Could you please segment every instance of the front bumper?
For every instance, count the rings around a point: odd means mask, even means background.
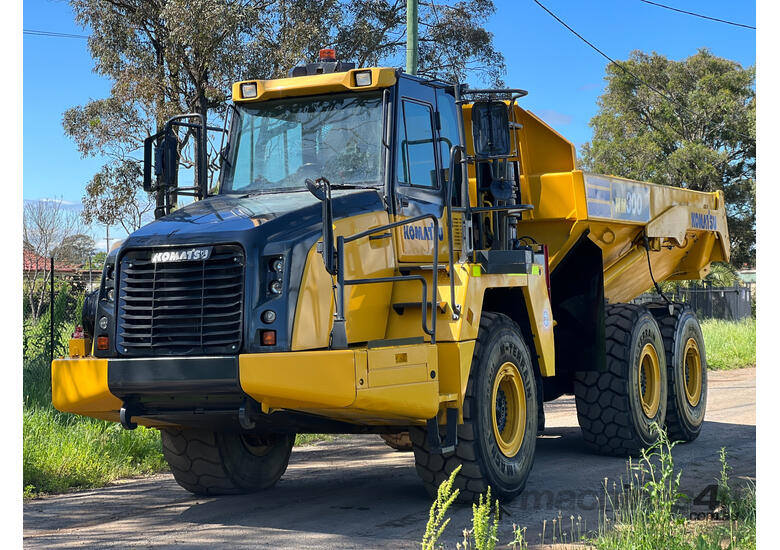
[[[165,413],[188,410],[201,412],[233,409],[246,397],[240,387],[238,373],[238,357],[209,357],[112,359],[84,357],[58,359],[52,362],[52,403],[58,410],[112,421],[119,421],[119,412],[122,406],[132,410],[136,421],[146,426],[166,426],[178,423]]]
[[[139,424],[158,427],[176,425],[219,429],[242,426],[238,411],[251,414],[250,421],[265,429],[352,431],[344,428],[350,425],[378,426],[422,424],[439,412],[439,379],[428,374],[437,368],[436,346],[425,345],[406,350],[410,365],[376,371],[371,377],[367,367],[371,358],[386,355],[391,351],[358,349],[254,354],[224,357],[96,358],[65,358],[52,362],[53,405],[59,410],[118,422],[122,407]]]

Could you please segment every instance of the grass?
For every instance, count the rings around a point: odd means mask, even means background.
[[[160,440],[157,430],[140,427],[133,431],[125,430],[118,424],[61,413],[50,407],[34,407],[26,407],[23,413],[23,475],[24,497],[30,497],[45,493],[61,492],[73,488],[88,488],[104,486],[115,479],[158,472],[168,468],[163,458]]]
[[[643,451],[639,462],[628,462],[628,481],[622,480],[618,487],[615,483],[611,494],[606,479],[604,485],[604,498],[601,504],[598,534],[587,541],[597,550],[654,550],[660,548],[671,550],[695,549],[700,550],[754,550],[756,546],[756,500],[755,485],[751,483],[739,490],[733,487],[729,478],[730,467],[727,463],[725,447],[720,452],[721,473],[718,482],[717,499],[720,505],[715,511],[722,521],[689,521],[686,516],[688,497],[679,491],[680,472],[675,470],[671,452],[675,444],[669,441],[663,430],[659,430],[659,439],[654,445]]]
[[[23,419],[23,489],[25,498],[77,489],[101,487],[117,479],[150,474],[169,470],[163,456],[158,430],[140,427],[132,431],[124,430],[119,424],[60,412],[51,406],[51,384],[48,357],[39,357],[24,362],[23,381],[24,402]],[[329,434],[297,434],[295,442],[296,447],[319,441],[330,441],[341,436]]]
[[[149,474],[166,470],[158,431],[141,427],[133,431],[123,430],[119,424],[58,412],[51,404],[51,383],[48,356],[43,355],[25,361],[23,367],[24,408],[23,413],[23,490],[25,498],[77,488],[83,489],[103,486],[119,478]]]
[[[720,370],[752,367],[756,365],[756,319],[751,318],[738,321],[726,321],[711,319],[701,321],[702,330],[705,342],[707,363],[710,369]]]
[[[349,437],[348,435],[338,434],[321,434],[301,433],[296,435],[295,446],[303,446],[322,441],[331,441],[342,438]]]
[[[713,511],[721,520],[689,521],[689,498],[679,491],[681,471],[675,470],[672,453],[675,443],[669,441],[665,433],[659,429],[659,440],[643,452],[639,460],[627,462],[627,478],[611,485],[604,478],[604,495],[600,502],[598,529],[591,534],[580,528],[581,518],[573,516],[565,517],[561,512],[550,522],[544,519],[539,544],[552,544],[556,547],[601,550],[741,550],[756,550],[756,491],[753,482],[738,489],[731,483],[725,448],[720,453],[721,472],[717,484],[717,499],[720,506]],[[463,529],[464,540],[456,546],[462,549],[491,550],[502,544],[497,540],[499,503],[495,500],[495,515],[491,518],[491,500],[489,491],[486,500],[480,495],[479,504],[473,506],[472,529]],[[439,487],[437,500],[431,506],[429,520],[422,542],[422,549],[442,549],[439,540],[450,521],[446,512],[459,493],[453,486],[459,467]],[[527,529],[512,525],[513,538],[506,546],[522,549],[528,548]]]

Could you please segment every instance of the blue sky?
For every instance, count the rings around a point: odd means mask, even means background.
[[[82,159],[73,142],[64,136],[61,125],[62,113],[70,107],[109,95],[110,82],[92,72],[93,63],[86,47],[86,40],[23,35],[23,142],[24,200],[57,197],[78,206],[86,183],[102,164],[101,159]],[[588,122],[597,110],[596,100],[603,90],[603,75],[607,61],[573,35],[530,0],[494,0],[497,11],[488,24],[497,48],[505,55],[507,67],[506,85],[527,89],[529,94],[520,104],[538,114],[578,147],[591,138]],[[682,59],[695,53],[698,48],[707,47],[717,55],[735,60],[745,66],[756,64],[755,31],[683,15],[634,0],[542,0],[548,8],[613,58],[625,59],[632,50],[654,51],[674,59]],[[23,28],[65,33],[86,34],[75,22],[69,5],[63,0],[23,0]],[[755,3],[720,0],[660,0],[665,4],[715,17],[755,26]],[[110,232],[117,237],[124,237],[124,232],[117,228]],[[94,231],[96,238],[106,230]]]

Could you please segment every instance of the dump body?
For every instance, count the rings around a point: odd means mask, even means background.
[[[531,112],[514,105],[516,127],[513,132],[519,154],[516,158],[520,166],[520,193],[523,202],[534,207],[524,213],[517,226],[517,237],[528,236],[548,246],[550,267],[553,272],[584,234],[601,249],[604,274],[604,295],[610,303],[627,302],[653,286],[643,236],[647,238],[654,281],[700,279],[709,272],[710,262],[729,260],[729,240],[723,192],[708,193],[609,176],[588,173],[575,169],[576,153],[573,145]],[[471,195],[474,201],[475,183],[472,170]],[[470,119],[470,106],[465,106],[466,125]]]

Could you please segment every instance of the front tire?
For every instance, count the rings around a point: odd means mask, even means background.
[[[417,427],[410,429],[417,471],[431,496],[435,496],[438,487],[458,465],[462,465],[462,470],[455,480],[455,487],[460,489],[460,500],[473,501],[490,486],[494,495],[503,501],[510,501],[523,490],[534,461],[538,418],[537,394],[531,357],[519,327],[505,315],[483,311],[463,406],[464,423],[458,426],[458,442],[455,453],[447,457],[430,452],[426,429]]]
[[[256,492],[273,486],[286,470],[294,440],[294,435],[280,434],[259,435],[189,429],[161,429],[163,453],[178,484],[196,495],[223,495]]]
[[[575,372],[574,389],[578,418],[586,444],[597,453],[618,456],[629,456],[637,454],[657,440],[657,434],[652,427],[652,423],[662,427],[666,417],[667,399],[667,372],[663,340],[656,320],[646,308],[631,304],[613,304],[606,307],[606,354],[607,370],[603,372]]]

